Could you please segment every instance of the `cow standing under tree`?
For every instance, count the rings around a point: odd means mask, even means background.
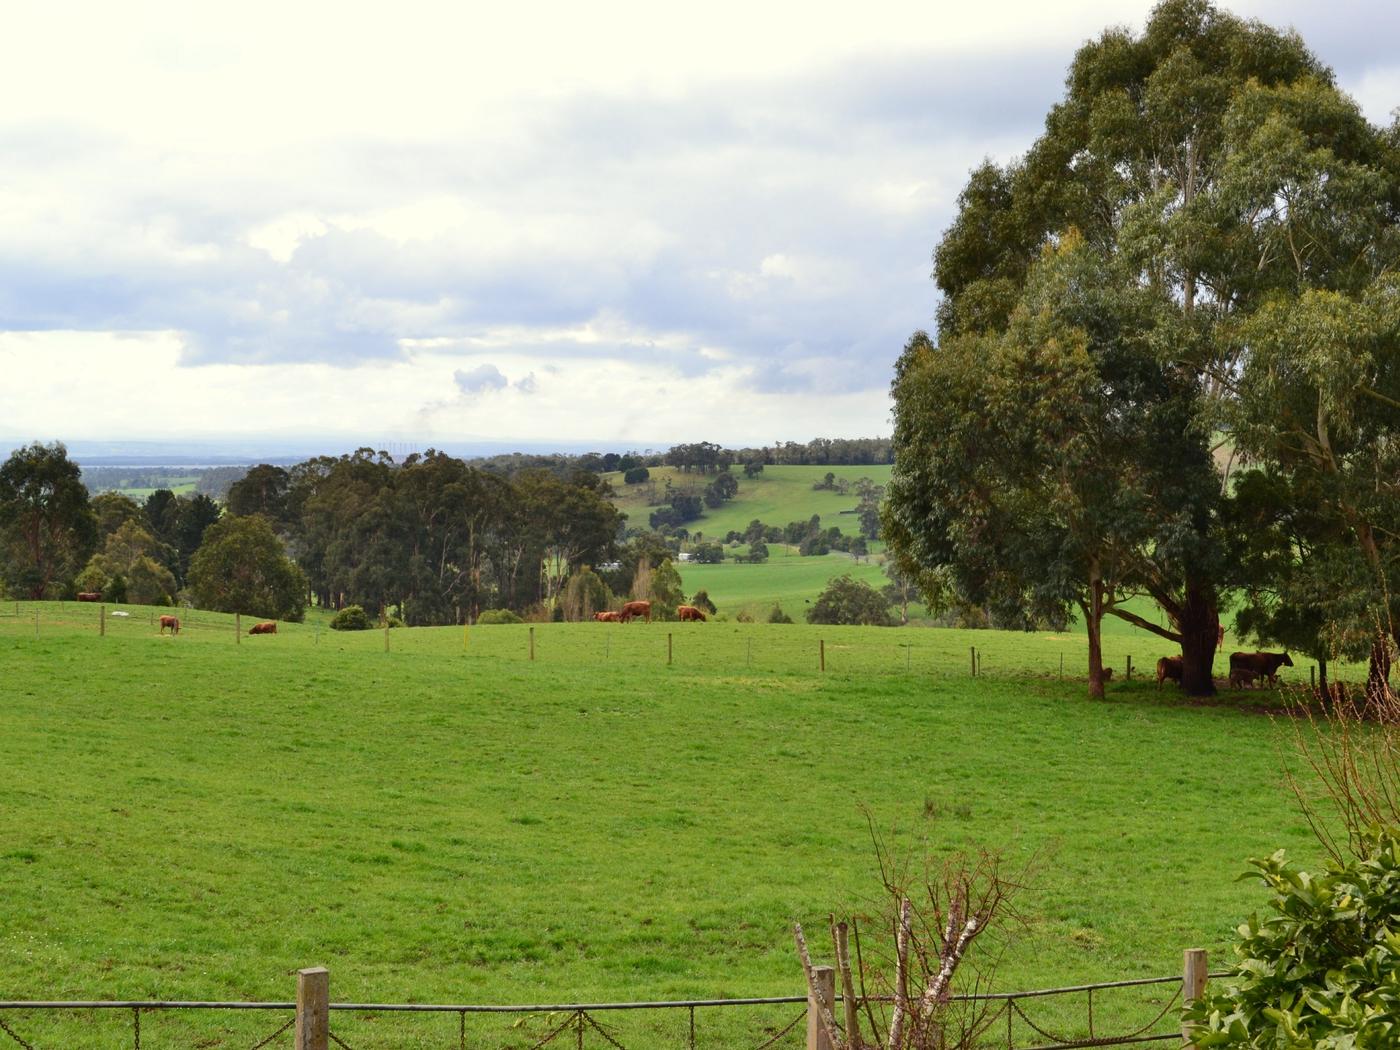
[[[1156,670],[1157,689],[1160,689],[1164,680],[1170,678],[1180,686],[1182,682],[1183,670],[1183,661],[1180,656],[1173,657],[1160,657],[1157,663]]]
[[[1277,684],[1278,678],[1277,671],[1282,666],[1294,667],[1289,653],[1273,653],[1256,651],[1252,653],[1235,652],[1230,655],[1230,682],[1233,687],[1237,679],[1243,681],[1257,677],[1266,679],[1271,686]]]

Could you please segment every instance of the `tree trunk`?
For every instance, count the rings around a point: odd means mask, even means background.
[[[1317,696],[1321,698],[1324,702],[1329,702],[1331,698],[1328,682],[1328,666],[1326,656],[1318,657],[1317,663],[1318,669],[1318,691]]]
[[[1384,703],[1389,693],[1389,677],[1391,666],[1391,659],[1387,637],[1383,632],[1375,640],[1372,647],[1366,687],[1366,697],[1369,704]]]
[[[1198,580],[1187,581],[1180,621],[1183,667],[1182,688],[1187,695],[1204,697],[1217,695],[1212,672],[1220,627],[1216,599],[1211,589]]]
[[[1103,585],[1098,564],[1096,560],[1090,564],[1088,597],[1086,603],[1080,603],[1085,616],[1086,632],[1088,636],[1089,682],[1089,695],[1091,699],[1104,699],[1104,674],[1103,673],[1101,628],[1104,613],[1103,598]]]

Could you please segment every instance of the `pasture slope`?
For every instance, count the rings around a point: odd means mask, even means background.
[[[726,561],[718,565],[678,564],[686,594],[705,588],[721,613],[732,617],[742,612],[765,621],[775,601],[800,622],[805,604],[815,599],[831,578],[846,572],[879,588],[888,582],[878,562],[869,558],[858,561],[841,552],[805,559],[783,544],[771,544],[769,561],[755,565]],[[860,532],[854,513],[857,497],[811,487],[829,472],[853,481],[866,476],[880,485],[889,482],[890,465],[848,466],[809,466],[775,465],[753,478],[746,478],[738,466],[731,471],[738,483],[738,495],[719,509],[706,509],[702,517],[687,526],[693,537],[698,533],[708,540],[721,541],[729,531],[743,531],[753,519],[779,527],[819,515],[824,527],[837,526],[852,537]],[[619,472],[603,475],[613,486],[615,505],[629,516],[629,525],[646,525],[652,508],[643,497],[646,485],[625,485]],[[669,478],[676,488],[701,490],[715,475],[686,474],[674,467],[649,468],[658,492]],[[747,553],[747,545],[725,550],[727,560],[737,552]],[[876,554],[884,548],[877,542],[871,548]]]
[[[1082,639],[1070,636],[729,624],[540,624],[532,663],[526,627],[401,630],[343,635],[300,624],[235,645],[231,617],[188,612],[179,638],[156,636],[143,609],[97,636],[95,608],[45,603],[36,639],[32,606],[0,607],[0,789],[6,804],[0,835],[0,984],[7,998],[287,999],[296,967],[326,963],[340,1001],[523,1002],[794,994],[802,988],[788,927],[795,917],[820,930],[829,911],[862,911],[878,888],[862,807],[904,847],[992,846],[1019,862],[1038,856],[1021,903],[1027,926],[1010,940],[996,983],[1010,989],[1175,972],[1184,946],[1207,946],[1219,961],[1234,925],[1261,902],[1256,887],[1234,881],[1246,859],[1283,846],[1312,862],[1318,851],[1283,787],[1271,721],[1229,705],[1195,706],[1141,682],[1114,685],[1105,703],[1084,700],[1082,683],[1055,678],[1060,654],[1082,663]],[[267,1016],[171,1015],[143,1019],[146,1047],[247,1047],[270,1028]],[[443,1046],[456,1037],[455,1018],[340,1017],[336,1029],[354,1048]],[[35,1046],[129,1046],[130,1017],[5,1015]],[[792,1015],[790,1008],[703,1014],[699,1046],[745,1047]],[[683,1046],[681,1016],[609,1016],[625,1046]],[[473,1045],[530,1047],[546,1028],[473,1019]],[[1095,1002],[1100,1029],[1135,1020],[1160,988]],[[1046,1005],[1042,1020],[1082,1031],[1082,1015]],[[968,645],[984,649],[984,677],[968,677]],[[1124,639],[1108,638],[1109,662],[1122,664]],[[827,642],[827,673],[817,672],[817,641]]]

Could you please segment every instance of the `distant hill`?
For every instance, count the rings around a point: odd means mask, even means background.
[[[814,514],[821,516],[823,527],[839,526],[843,533],[854,536],[860,532],[853,512],[858,501],[853,492],[843,496],[832,490],[813,490],[812,485],[822,480],[828,472],[852,482],[866,477],[880,485],[888,484],[892,468],[888,465],[839,466],[808,466],[774,465],[752,478],[745,477],[741,468],[730,470],[738,482],[738,495],[719,509],[706,509],[702,517],[686,525],[692,535],[699,530],[708,539],[721,539],[729,530],[742,531],[753,519],[781,527],[792,521],[806,521]],[[614,486],[614,503],[629,516],[629,526],[646,526],[650,512],[661,504],[649,504],[648,494],[664,492],[668,478],[676,489],[693,488],[700,492],[714,478],[714,474],[684,473],[673,467],[650,467],[650,481],[640,485],[625,485],[619,472],[602,476]]]
[[[815,599],[830,579],[847,572],[878,587],[887,582],[882,569],[882,543],[871,544],[872,556],[858,561],[841,552],[805,558],[783,544],[770,544],[770,560],[759,565],[729,561],[734,553],[747,553],[747,547],[727,548],[725,562],[707,565],[686,562],[678,566],[687,595],[704,588],[721,613],[731,616],[743,612],[765,621],[775,601],[800,623],[808,602]],[[730,473],[739,482],[737,495],[718,509],[706,509],[702,517],[685,525],[692,537],[701,536],[707,541],[722,541],[729,531],[743,531],[754,518],[778,528],[819,515],[823,528],[835,526],[850,537],[860,534],[855,511],[856,494],[812,488],[829,474],[852,483],[864,477],[879,485],[887,485],[892,469],[889,465],[839,466],[772,465],[750,479],[737,466]],[[654,467],[646,484],[626,485],[618,473],[604,475],[615,489],[614,503],[629,516],[629,526],[646,526],[654,506],[648,498],[662,499],[668,478],[673,488],[702,490],[716,475],[682,472],[679,468]]]

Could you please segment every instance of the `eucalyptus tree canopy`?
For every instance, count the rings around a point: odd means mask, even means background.
[[[0,467],[0,566],[6,583],[14,592],[35,599],[51,598],[71,585],[71,581],[91,553],[97,539],[97,524],[78,465],[69,459],[64,445],[35,443],[16,449]]]
[[[1168,0],[1155,8],[1141,36],[1115,28],[1081,48],[1070,67],[1064,99],[1048,113],[1044,133],[1023,158],[1003,168],[988,162],[973,173],[959,200],[959,213],[934,253],[939,290],[937,345],[921,332],[911,339],[895,373],[896,465],[886,512],[888,538],[910,572],[945,567],[963,595],[1054,607],[1074,603],[1091,623],[1090,683],[1098,679],[1095,617],[1114,614],[1181,645],[1188,692],[1210,693],[1221,586],[1238,581],[1224,549],[1222,512],[1230,489],[1217,464],[1231,448],[1280,463],[1296,444],[1283,391],[1321,338],[1293,336],[1335,299],[1309,299],[1313,285],[1370,317],[1365,338],[1385,340],[1383,274],[1393,265],[1395,134],[1372,129],[1297,35],[1233,17],[1200,0]],[[1357,383],[1355,340],[1312,368],[1314,387],[1294,381],[1299,405],[1314,394],[1318,370],[1337,367],[1340,385],[1395,398],[1372,379]],[[1134,614],[1124,601],[1148,593],[1167,614],[1165,626]],[[1358,393],[1375,415],[1386,401]]]

